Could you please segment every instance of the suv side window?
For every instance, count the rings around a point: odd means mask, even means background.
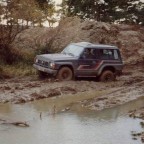
[[[96,58],[94,53],[94,49],[92,48],[86,48],[84,51],[83,55],[85,59],[95,59]]]
[[[100,52],[100,58],[102,59],[109,60],[113,60],[116,59],[114,60],[119,59],[117,50],[109,49],[101,49]]]

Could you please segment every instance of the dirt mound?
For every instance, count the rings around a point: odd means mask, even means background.
[[[47,44],[51,38],[53,33],[55,33],[52,31],[56,31],[54,29],[50,28],[46,28],[34,27],[36,28],[31,28],[27,29],[22,32],[18,34],[13,44],[14,47],[16,48],[29,50],[29,51],[37,49],[38,47],[41,48]]]
[[[26,30],[18,35],[14,43],[14,47],[16,47],[22,49],[26,49],[30,51],[38,48],[40,49],[44,47],[45,47],[49,50],[50,49],[55,52],[60,51],[68,44],[72,42],[77,42],[86,41],[94,43],[98,43],[115,45],[119,47],[122,53],[122,56],[126,64],[131,64],[144,63],[144,27],[142,27],[134,25],[120,25],[104,23],[103,22],[89,21],[88,20],[84,21],[76,17],[72,17],[68,18],[62,19],[58,27],[51,29],[53,28],[33,28]]]

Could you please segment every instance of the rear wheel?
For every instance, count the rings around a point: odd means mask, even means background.
[[[72,70],[68,67],[62,67],[58,72],[57,76],[55,77],[58,79],[63,81],[67,81],[72,80],[73,76],[73,74]]]
[[[104,70],[106,71],[103,71],[99,79],[99,80],[103,82],[107,82],[114,81],[116,79],[115,75],[112,71],[108,70]]]

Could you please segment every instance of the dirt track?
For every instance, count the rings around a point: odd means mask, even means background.
[[[88,96],[87,97],[86,99],[78,101],[79,104],[83,107],[84,107],[95,110],[100,110],[122,104],[127,102],[138,98],[144,96],[144,77],[143,72],[144,72],[140,67],[136,67],[134,72],[134,70],[130,68],[129,70],[124,70],[124,75],[120,77],[117,78],[117,81],[113,82],[105,83],[88,80],[83,79],[74,81],[62,82],[57,81],[49,79],[39,80],[38,78],[34,77],[15,78],[6,80],[0,81],[0,103],[5,103],[9,102],[14,103],[23,103],[36,100],[41,99],[57,96],[64,96],[62,95],[68,96],[68,94],[72,94],[76,96],[76,95],[89,93],[90,92],[96,95],[92,98]]]

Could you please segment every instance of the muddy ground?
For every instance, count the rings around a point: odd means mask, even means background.
[[[57,80],[48,78],[41,80],[37,76],[23,77],[19,77],[10,79],[0,80],[0,103],[8,103],[19,104],[28,102],[41,99],[50,98],[50,97],[57,98],[65,97],[65,98],[69,99],[64,105],[65,109],[63,110],[71,109],[75,104],[84,108],[92,110],[100,110],[117,106],[144,96],[144,70],[142,66],[133,66],[124,68],[122,76],[118,77],[116,81],[107,83],[99,82],[93,79],[78,79],[74,81],[67,81],[61,82]],[[132,111],[129,114],[130,117],[142,119],[141,126],[144,127],[144,107],[140,109]],[[133,139],[141,138],[142,143],[144,143],[144,131],[139,133],[135,132],[132,132]],[[58,100],[63,100],[62,98]]]
[[[140,124],[143,129],[144,127],[144,107],[142,107],[142,108],[134,110],[129,112],[129,116],[133,118],[137,118],[141,119],[141,120]],[[140,136],[141,139],[141,142],[144,143],[144,131],[141,132],[137,132],[133,131],[132,133],[133,139],[137,140]]]
[[[143,76],[144,71],[141,67],[135,66],[134,70],[133,71],[133,67],[125,69],[124,68],[123,74],[122,76],[117,78],[118,79],[114,82],[110,82],[106,83],[98,82],[93,79],[80,79],[73,81],[68,81],[62,82],[52,79],[47,78],[42,80],[38,79],[38,77],[36,76],[15,78],[3,80],[0,81],[0,103],[6,103],[8,102],[17,104],[19,103],[23,103],[45,98],[54,97],[69,96],[69,94],[73,94],[75,96],[84,94],[88,94],[89,96],[89,92],[93,93],[94,97],[93,98],[88,96],[83,101],[83,99],[78,101],[77,104],[78,103],[83,107],[85,107],[89,109],[97,110],[101,110],[105,108],[109,108],[118,105],[123,104],[127,102],[144,96],[144,74]]]

